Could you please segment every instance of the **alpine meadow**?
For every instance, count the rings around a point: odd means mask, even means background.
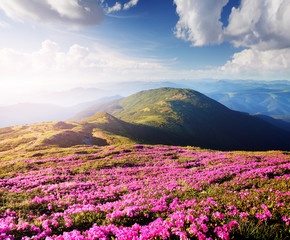
[[[59,1],[49,0],[0,0],[0,240],[241,240],[290,240],[290,12],[290,0],[63,0]]]

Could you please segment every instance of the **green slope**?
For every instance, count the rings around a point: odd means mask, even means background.
[[[0,158],[9,156],[17,152],[19,156],[33,156],[35,150],[47,154],[66,151],[62,149],[87,145],[93,145],[102,146],[110,144],[139,143],[177,145],[188,145],[210,149],[229,150],[290,150],[290,134],[256,117],[231,110],[217,102],[196,91],[185,89],[162,88],[153,90],[143,91],[123,99],[97,107],[106,111],[95,113],[90,108],[90,117],[86,118],[79,122],[55,122],[34,124],[0,129]]]
[[[118,143],[138,143],[167,144],[171,144],[172,141],[169,139],[172,137],[168,132],[156,127],[142,124],[133,123],[129,123],[125,121],[119,119],[105,112],[101,112],[92,116],[81,121],[82,126],[90,127],[93,132],[97,130],[102,133],[104,138],[105,138],[110,142],[115,144]]]
[[[200,147],[225,150],[260,150],[283,149],[290,149],[290,139],[289,134],[262,120],[239,112],[233,111],[200,93],[189,89],[160,88],[146,91],[142,91],[104,107],[103,109],[122,121],[132,124],[136,124],[140,127],[149,126],[159,130],[159,134],[166,139],[163,143],[170,144],[200,146]],[[139,129],[135,127],[135,136],[139,134]],[[151,141],[154,142],[156,134],[152,134]],[[165,132],[168,136],[164,137]]]
[[[145,91],[143,91],[130,96],[119,101],[114,108],[111,105],[111,114],[125,121],[139,123],[164,128],[175,128],[184,124],[187,118],[191,118],[202,119],[202,112],[209,112],[214,111],[218,112],[227,110],[224,106],[200,93],[192,90],[186,89],[164,88]]]

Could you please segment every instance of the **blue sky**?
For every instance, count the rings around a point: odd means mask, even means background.
[[[143,81],[217,79],[225,79],[290,80],[290,0],[121,0],[0,0],[0,71],[1,79],[0,102],[22,94],[45,89],[64,90],[79,86],[97,86],[104,82],[111,83],[121,81]]]

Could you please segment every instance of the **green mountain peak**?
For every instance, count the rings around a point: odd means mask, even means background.
[[[254,150],[277,149],[289,149],[290,138],[289,134],[260,119],[241,112],[233,111],[212,99],[196,91],[189,89],[165,88],[160,88],[138,92],[130,96],[101,107],[102,110],[107,112],[124,123],[130,124],[134,126],[134,131],[130,133],[139,139],[144,139],[143,134],[139,135],[139,130],[150,126],[151,138],[147,133],[146,142],[155,142],[158,134],[158,143],[177,145],[189,145],[215,149],[232,150]]]

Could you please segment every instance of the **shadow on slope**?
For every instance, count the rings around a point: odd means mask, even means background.
[[[87,128],[95,129],[99,129],[108,133],[115,135],[124,137],[139,143],[162,144],[178,144],[178,141],[173,141],[172,135],[166,131],[150,126],[139,124],[129,123],[121,120],[105,112],[101,112],[81,121],[80,124]]]
[[[277,127],[286,131],[290,132],[290,122],[288,121],[286,121],[282,119],[277,119],[269,116],[257,114],[258,115],[252,115],[254,116],[264,120],[265,121]]]

